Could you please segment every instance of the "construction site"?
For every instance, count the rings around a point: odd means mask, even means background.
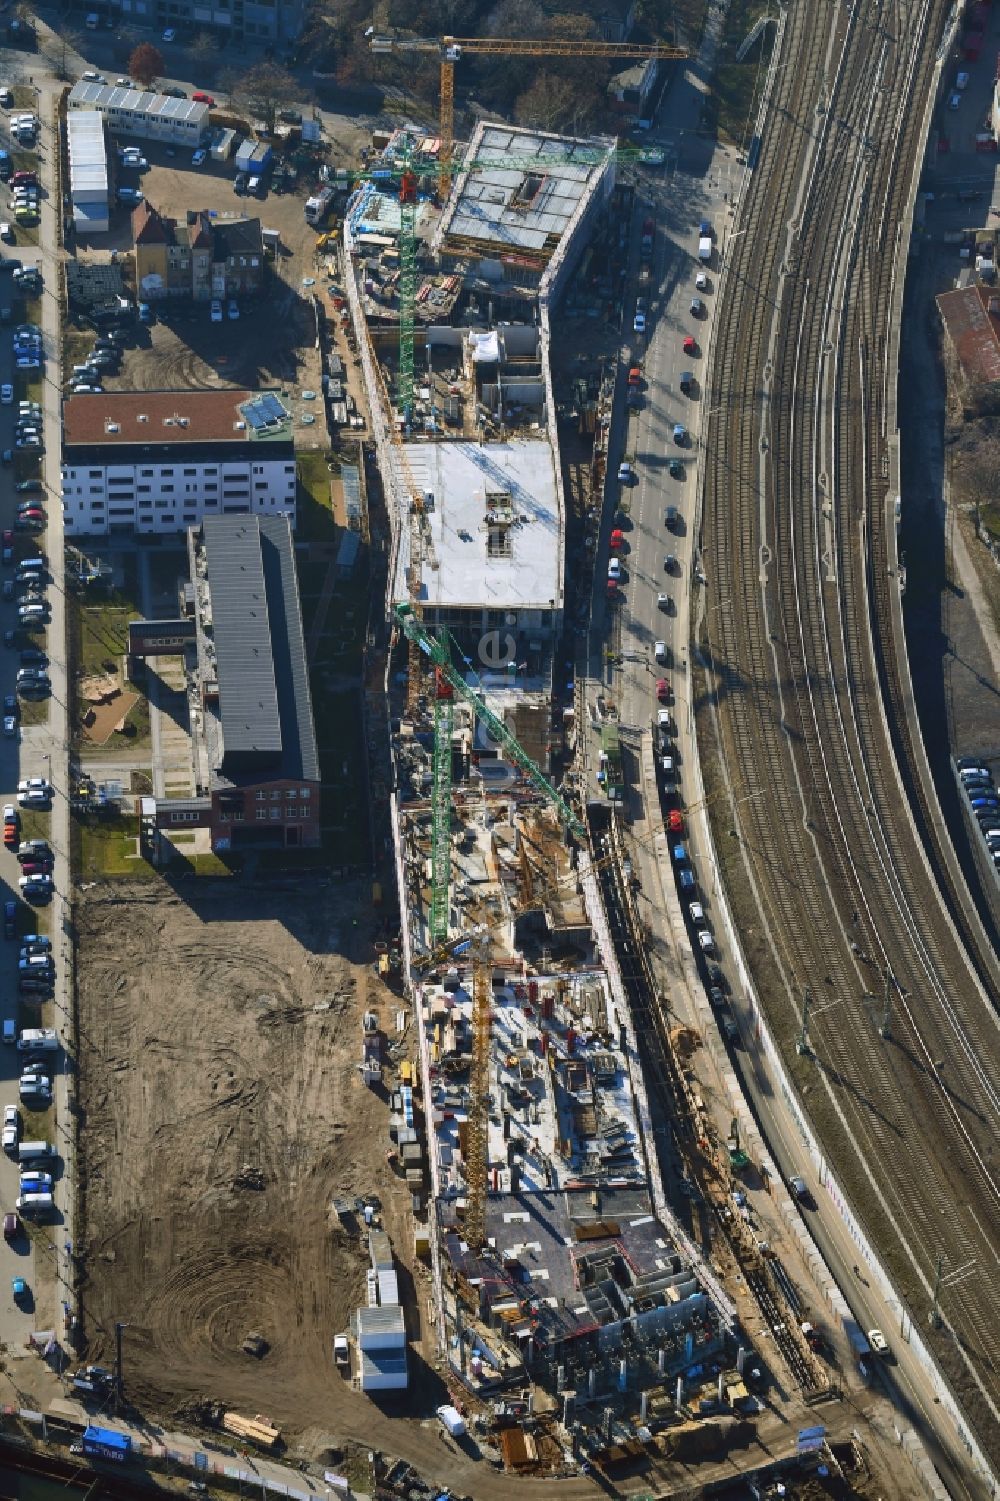
[[[615,160],[611,141],[580,141],[481,125],[450,179],[451,142],[396,131],[345,215],[346,301],[355,325],[394,530],[389,592],[397,633],[387,676],[396,774],[392,800],[404,977],[418,1030],[420,1077],[402,1088],[396,1132],[421,1168],[425,1148],[430,1191],[417,1212],[432,1274],[437,1341],[453,1406],[494,1462],[521,1473],[594,1463],[606,1468],[667,1451],[653,1435],[714,1411],[750,1416],[761,1410],[759,1361],[708,1259],[667,1205],[635,1022],[618,970],[608,971],[598,878],[571,765],[578,728],[573,676],[563,666],[569,521],[558,421],[573,418],[597,493],[604,468],[601,377],[553,390],[550,313],[567,298],[581,309],[580,261],[599,280],[592,247],[617,238]]]

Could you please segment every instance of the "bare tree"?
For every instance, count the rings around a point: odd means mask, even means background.
[[[268,61],[262,61],[241,77],[233,91],[234,100],[248,109],[255,119],[262,121],[269,133],[273,131],[278,111],[288,105],[295,103],[302,91],[301,83],[286,69],[278,64]]]
[[[213,34],[206,30],[199,30],[186,46],[187,55],[192,64],[195,75],[206,77],[213,71],[218,59],[218,46]]]
[[[579,115],[579,89],[570,80],[542,72],[530,87],[517,98],[514,109],[516,123],[538,129],[558,131]]]
[[[983,432],[973,446],[958,450],[952,450],[952,481],[956,500],[972,505],[978,530],[981,508],[996,504],[1000,496],[1000,436],[992,432]]]
[[[53,65],[57,78],[67,81],[75,72],[75,68],[71,67],[71,55],[80,53],[82,46],[82,35],[70,26],[52,26],[43,47],[43,54]]]

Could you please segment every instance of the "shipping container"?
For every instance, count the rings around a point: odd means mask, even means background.
[[[131,1439],[129,1435],[112,1430],[90,1425],[84,1432],[82,1442],[84,1453],[94,1455],[117,1462],[123,1462],[131,1449]]]
[[[236,148],[238,139],[236,132],[231,129],[223,129],[213,139],[210,150],[212,159],[221,162],[228,161]]]

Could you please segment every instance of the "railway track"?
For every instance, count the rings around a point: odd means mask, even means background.
[[[1000,1309],[996,1277],[1000,1200],[994,1161],[1000,1114],[996,956],[951,889],[903,715],[904,683],[892,650],[887,421],[890,295],[896,244],[945,11],[944,0],[869,0],[852,8],[820,0],[788,9],[776,90],[726,272],[727,307],[714,344],[705,460],[703,550],[711,590],[705,633],[716,693],[715,714],[699,716],[708,754],[722,755],[731,784],[767,788],[767,795],[724,808],[715,843],[729,856],[735,847],[724,831],[734,826],[751,894],[735,899],[740,931],[764,927],[748,953],[762,1004],[826,1149],[915,1319],[924,1324],[939,1255],[947,1267],[935,1352],[986,1449],[998,1454],[1000,1372],[993,1349]],[[801,1008],[809,991],[811,1058],[796,1058]]]

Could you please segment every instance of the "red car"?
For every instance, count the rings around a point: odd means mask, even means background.
[[[682,833],[684,828],[684,824],[682,815],[677,809],[671,809],[668,815],[668,830],[672,833]]]
[[[697,353],[697,343],[693,336],[688,335],[684,338],[683,345],[683,350],[685,354],[693,355]]]
[[[20,1222],[16,1213],[10,1212],[4,1215],[3,1222],[3,1232],[5,1240],[11,1241],[17,1238],[20,1233]]]
[[[14,533],[12,529],[4,529],[2,536],[2,542],[4,546],[14,545]]]
[[[624,542],[624,532],[620,529],[616,529],[612,531],[610,538],[610,549],[617,550],[621,548]]]
[[[665,704],[670,701],[670,688],[668,680],[661,678],[656,682],[656,695],[659,702]]]
[[[195,91],[191,97],[193,102],[205,104],[213,108],[215,104],[214,97],[208,93],[203,91]]]
[[[642,378],[641,367],[637,365],[631,367],[628,373],[628,384],[631,388],[640,386]]]

